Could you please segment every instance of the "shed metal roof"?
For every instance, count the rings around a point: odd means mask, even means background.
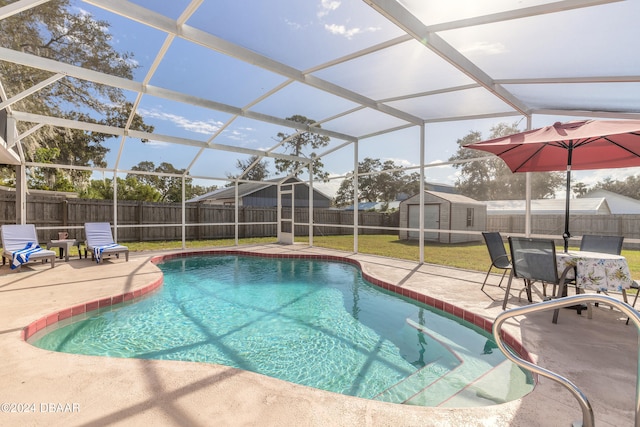
[[[570,200],[570,213],[573,215],[585,215],[612,214],[605,198],[579,198]],[[525,214],[525,200],[497,200],[484,202],[487,206],[487,213],[490,215],[506,215]],[[538,199],[536,200],[531,200],[531,210],[532,214],[545,214],[564,215],[565,211],[566,203],[565,199]]]
[[[468,204],[484,205],[484,203],[463,195],[445,192],[431,191],[425,191],[425,193],[443,200],[453,203],[465,204],[470,205]],[[418,203],[419,195],[420,194],[412,196],[412,197],[401,202],[401,203],[414,204]]]
[[[640,200],[625,196],[610,191],[599,189],[588,192],[586,197],[590,198],[599,197],[603,197],[606,199],[612,214],[640,214]]]

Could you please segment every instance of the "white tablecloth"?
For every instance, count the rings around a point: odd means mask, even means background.
[[[568,267],[576,267],[577,276],[576,279],[576,286],[581,288],[605,292],[610,291],[620,291],[630,288],[632,281],[626,258],[620,255],[581,251],[571,251],[567,252],[556,252],[558,272],[559,276]],[[570,278],[574,278],[574,274],[571,270],[566,277]]]

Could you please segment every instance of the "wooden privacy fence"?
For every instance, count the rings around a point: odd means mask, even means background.
[[[630,248],[638,248],[640,245],[627,242],[628,239],[640,239],[640,215],[615,215],[570,215],[569,230],[572,236],[578,237],[585,234],[612,235],[624,236],[626,240],[624,246]],[[498,231],[506,235],[510,233],[525,234],[525,215],[487,215],[487,231]],[[531,215],[531,234],[562,236],[564,229],[565,215]]]
[[[71,238],[84,239],[83,226],[85,222],[108,222],[113,224],[113,202],[108,200],[68,199],[56,197],[29,195],[27,199],[27,222],[37,225],[40,242],[56,238],[59,231],[68,231]],[[149,241],[182,240],[182,204],[129,201],[118,201],[118,240],[123,242],[130,241]],[[235,237],[235,206],[187,204],[185,210],[186,240],[203,240]],[[572,215],[570,219],[570,230],[572,235],[577,237],[586,234],[617,235],[625,236],[625,247],[640,247],[626,240],[640,238],[640,215]],[[238,237],[275,237],[277,233],[277,212],[275,208],[239,207],[238,212]],[[334,209],[314,209],[314,235],[352,235],[353,212]],[[358,222],[361,227],[360,234],[385,234],[398,235],[399,213],[359,212]],[[525,215],[488,215],[486,227],[487,231],[499,231],[506,235],[510,233],[525,234]],[[532,234],[561,237],[564,229],[564,215],[532,215]],[[0,225],[16,223],[15,193],[2,193],[0,197]],[[308,210],[304,208],[295,208],[296,236],[308,235]],[[286,208],[284,213],[290,215]]]
[[[83,225],[87,222],[108,222],[113,224],[113,201],[107,200],[68,199],[64,198],[28,195],[27,200],[27,222],[35,224],[38,229],[40,242],[55,239],[59,231],[68,231],[71,238],[84,239]],[[161,203],[130,201],[118,201],[118,240],[122,242],[131,241],[159,241],[182,240],[182,205],[178,203]],[[203,240],[235,237],[235,220],[236,210],[234,206],[187,204],[185,208],[185,235],[187,240]],[[277,208],[239,207],[238,212],[238,237],[277,237]],[[314,235],[352,234],[353,212],[328,209],[314,209],[314,224],[324,224],[314,226]],[[399,215],[374,212],[359,212],[359,225],[377,227],[398,227]],[[16,223],[15,194],[0,194],[0,225]],[[308,210],[304,208],[295,209],[295,222],[308,224]],[[308,225],[296,225],[295,235],[309,235]],[[395,230],[364,230],[360,233],[375,234],[389,233],[398,234]]]

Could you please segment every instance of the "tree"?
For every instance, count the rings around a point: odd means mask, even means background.
[[[628,197],[640,200],[640,176],[633,175],[627,177],[624,181],[616,180],[615,181],[610,178],[607,178],[602,181],[595,184],[593,188],[596,189],[601,189],[613,192]]]
[[[404,182],[400,190],[399,194],[402,193],[408,196],[414,195],[420,192],[420,172],[413,172],[408,175],[404,175]]]
[[[162,202],[163,195],[154,187],[147,182],[140,180],[140,176],[131,174],[124,179],[117,177],[118,187],[118,200],[131,200],[153,202]],[[113,199],[113,182],[111,178],[100,179],[92,180],[86,188],[79,193],[80,198],[89,199]],[[195,185],[189,185],[184,189],[188,199],[214,190],[217,186],[206,187]]]
[[[159,202],[162,196],[158,191],[151,186],[142,182],[134,176],[127,176],[125,179],[117,178],[118,200],[131,200],[153,202]],[[80,197],[88,199],[113,199],[113,181],[110,179],[92,180],[87,188],[80,193]]]
[[[182,201],[182,177],[185,173],[185,169],[177,169],[172,164],[165,162],[156,167],[154,163],[150,161],[143,161],[130,168],[135,171],[153,172],[155,174],[128,174],[127,179],[131,177],[152,188],[161,196],[156,201],[160,202],[177,203]],[[215,190],[217,186],[205,187],[197,185],[193,185],[192,178],[188,177],[185,180],[185,198],[190,199],[196,196]],[[182,175],[180,176],[170,176],[161,174]]]
[[[577,182],[572,186],[572,190],[574,194],[578,197],[584,197],[588,192],[589,191],[587,186],[582,182]]]
[[[130,53],[116,51],[113,47],[108,22],[96,20],[84,11],[75,11],[68,0],[59,0],[47,2],[0,21],[0,44],[4,47],[125,78],[131,79],[136,65]],[[17,110],[109,125],[123,126],[128,119],[133,105],[127,102],[121,89],[78,79],[64,78],[15,103],[13,107]],[[35,161],[38,148],[58,148],[58,156],[49,158],[51,162],[74,165],[103,167],[107,149],[100,144],[110,136],[82,131],[46,126],[33,133],[24,142],[27,159]],[[52,73],[7,62],[0,62],[0,73],[9,98],[50,77]],[[84,171],[61,170],[54,173],[51,169],[41,171],[44,185],[53,185],[63,177],[74,182],[81,182],[80,187],[88,185],[91,174]],[[153,127],[145,125],[140,116],[135,115],[130,128],[138,130],[153,131]],[[19,132],[24,132],[28,125],[18,122]]]
[[[367,157],[358,164],[358,190],[359,202],[383,202],[388,203],[395,200],[399,193],[416,194],[419,190],[419,173],[413,173],[408,175],[397,165],[391,160],[387,160],[383,162],[379,159],[375,159]],[[344,206],[353,204],[353,177],[343,180],[337,192],[333,203],[338,206]]]
[[[323,171],[324,165],[318,157],[317,159],[315,151],[306,152],[310,150],[315,150],[327,146],[330,141],[329,137],[310,132],[302,132],[298,134],[290,135],[281,132],[277,134],[277,140],[280,142],[284,141],[283,146],[288,154],[301,157],[305,157],[311,160],[313,175],[315,179],[327,181],[329,176],[328,172]],[[294,160],[282,159],[275,159],[274,163],[277,171],[297,176],[302,173],[307,162]],[[315,121],[300,115],[295,115],[286,119],[288,120],[300,123],[306,125],[313,125]],[[318,124],[315,128],[321,128]]]
[[[105,135],[64,128],[52,128],[45,144],[40,145],[30,144],[31,153],[30,157],[34,162],[55,163],[86,166],[91,165],[98,167],[106,167],[104,157],[109,150],[100,144],[106,137]],[[59,189],[58,181],[64,179],[78,183],[72,190],[81,190],[88,185],[91,175],[91,171],[48,168],[44,168],[39,172],[43,177],[43,186],[37,186],[31,188],[50,189]],[[72,112],[67,116],[74,119],[90,121],[86,115]],[[46,161],[41,158],[43,150],[48,150],[52,155],[47,156]],[[35,185],[30,182],[30,186]]]
[[[0,21],[0,38],[2,46],[43,57],[129,79],[133,78],[133,70],[136,66],[129,52],[118,53],[111,44],[112,39],[108,22],[96,20],[89,14],[83,11],[74,12],[69,0],[58,0],[47,2]],[[20,101],[17,105],[26,111],[60,111],[65,104],[70,111],[75,107],[87,108],[103,114],[113,109],[113,105],[122,105],[125,98],[121,90],[110,86],[97,84],[79,79],[63,79]],[[50,72],[25,67],[6,62],[0,64],[6,88],[15,92],[8,95],[14,95],[51,76]]]
[[[182,177],[164,175],[132,174],[128,174],[126,178],[133,177],[142,183],[148,185],[156,190],[160,195],[160,202],[182,202]],[[161,174],[183,175],[186,170],[175,168],[172,164],[165,162],[156,167],[154,163],[150,161],[144,161],[131,168],[132,170],[150,172]],[[185,195],[187,195],[186,188],[191,186],[192,178],[187,178],[185,182]]]
[[[215,185],[209,186],[193,185],[191,182],[190,185],[186,185],[185,192],[187,199],[190,199],[197,196],[200,196],[213,191],[219,188]]]
[[[54,191],[62,191],[71,192],[75,190],[72,182],[64,176],[61,169],[55,168],[46,168],[32,168],[27,171],[27,180],[29,188]],[[34,155],[34,160],[39,163],[52,163],[51,159],[59,156],[59,149],[55,148],[46,148],[42,147],[37,149]]]
[[[512,173],[501,159],[497,158],[488,160],[459,163],[454,165],[460,172],[455,188],[462,194],[477,200],[499,200],[504,199],[508,200],[521,199],[525,198],[526,182],[526,173]],[[547,173],[533,173],[531,181],[531,194],[534,199],[554,197],[556,190],[564,184],[565,176],[559,172],[551,172]],[[449,161],[471,160],[475,158],[486,157],[488,153],[463,147],[464,145],[482,140],[481,133],[473,131],[458,141],[459,147],[455,155],[450,157]],[[495,138],[520,132],[516,123],[509,125],[501,123],[491,128],[490,138]]]
[[[240,176],[244,179],[254,181],[264,181],[270,174],[268,170],[268,164],[266,160],[259,160],[262,158],[257,155],[253,155],[244,161],[238,159],[236,162],[236,168],[241,171],[240,175],[227,174],[227,176],[230,180],[234,180]],[[229,185],[233,185],[231,182]]]
[[[403,187],[406,183],[406,178],[403,170],[391,160],[386,160],[382,165],[382,173],[378,174],[376,179],[378,188],[380,193],[379,197],[379,201],[385,202],[387,203],[396,200]]]

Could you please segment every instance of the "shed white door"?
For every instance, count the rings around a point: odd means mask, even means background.
[[[439,220],[440,206],[438,205],[424,204],[424,226],[425,230],[430,229],[439,229]],[[420,205],[408,205],[408,224],[409,228],[419,228],[419,215]],[[438,240],[438,232],[429,232],[425,231],[424,236],[424,240]],[[419,239],[419,233],[417,230],[413,230],[408,233],[410,239]]]

